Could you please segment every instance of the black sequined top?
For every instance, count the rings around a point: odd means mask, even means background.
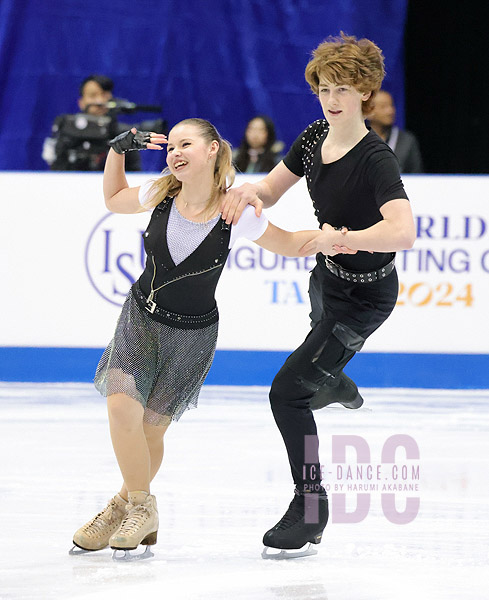
[[[329,164],[323,164],[321,154],[322,145],[328,134],[330,124],[325,120],[317,120],[302,132],[295,141],[284,159],[284,163],[291,172],[300,177],[305,176],[309,193],[313,202],[315,213],[321,226],[326,222],[335,227],[347,227],[352,230],[361,230],[369,227],[383,219],[379,209],[388,201],[401,198],[408,199],[400,177],[398,160],[387,144],[372,130],[342,158]],[[394,253],[377,253],[359,252],[353,255],[339,254],[334,256],[334,261],[348,269],[359,272],[379,269],[393,259]]]

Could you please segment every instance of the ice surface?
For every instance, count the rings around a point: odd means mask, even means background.
[[[403,494],[420,497],[420,509],[415,519],[403,526],[388,521],[381,508],[380,492],[371,491],[369,514],[359,523],[337,523],[332,516],[316,556],[286,561],[263,561],[261,535],[280,518],[288,506],[293,491],[284,448],[269,409],[266,388],[204,387],[198,410],[190,411],[167,432],[164,464],[152,487],[159,504],[160,526],[154,559],[129,564],[112,562],[110,549],[83,556],[68,556],[73,532],[102,508],[119,487],[120,477],[110,444],[104,399],[88,384],[0,384],[0,598],[51,599],[167,598],[173,600],[282,600],[489,599],[489,391],[362,390],[366,405],[356,412],[333,406],[316,413],[326,482],[333,484],[339,479],[331,464],[333,435],[355,435],[363,438],[370,448],[372,463],[380,463],[381,450],[388,437],[402,433],[411,436],[420,448],[418,492]],[[356,494],[348,493],[347,507],[355,506]],[[330,494],[333,516],[336,498]],[[395,506],[402,512],[403,499]]]

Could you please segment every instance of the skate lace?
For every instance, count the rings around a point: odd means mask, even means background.
[[[146,506],[144,504],[140,504],[133,507],[122,521],[119,531],[119,535],[131,535],[139,529],[144,522],[150,515],[150,509]]]
[[[106,525],[110,525],[113,519],[117,517],[117,513],[119,508],[115,502],[111,501],[107,506],[107,507],[100,512],[88,523],[86,528],[87,532],[97,533],[102,530],[103,530]]]
[[[279,530],[286,529],[300,521],[303,516],[304,511],[303,508],[303,504],[301,501],[301,496],[295,491],[295,496],[290,504],[288,509],[282,518],[274,528]]]

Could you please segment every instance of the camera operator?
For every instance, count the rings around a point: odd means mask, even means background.
[[[110,78],[102,75],[90,75],[84,79],[80,86],[80,96],[78,100],[78,106],[82,112],[75,115],[64,114],[57,116],[53,124],[51,137],[45,139],[42,156],[50,166],[51,170],[66,171],[103,171],[109,148],[106,142],[131,127],[126,123],[119,123],[116,116],[117,112],[118,101],[113,98],[112,92],[114,83]],[[141,171],[139,152],[130,152],[126,157],[126,170],[133,171]]]

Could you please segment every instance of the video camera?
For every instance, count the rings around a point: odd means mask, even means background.
[[[102,105],[97,105],[108,109],[107,116],[112,118],[114,121],[114,117],[119,114],[128,114],[140,112],[161,113],[162,111],[162,107],[158,105],[147,105],[137,104],[121,98],[114,98]],[[131,126],[143,131],[152,131],[156,133],[168,133],[168,122],[160,118],[159,119],[145,120],[139,123],[133,124]],[[86,110],[92,105],[88,105]]]
[[[138,123],[128,124],[122,123],[117,120],[117,115],[121,113],[127,114],[141,112],[148,112],[161,113],[163,107],[151,105],[138,105],[124,99],[114,98],[104,104],[88,105],[83,113],[63,115],[59,122],[56,139],[48,138],[43,149],[43,158],[56,169],[63,170],[74,170],[93,171],[102,170],[109,149],[108,141],[125,130],[134,127],[143,131],[152,131],[156,133],[168,133],[168,126],[167,121],[161,118],[142,121]],[[98,106],[108,110],[104,115],[96,115],[86,112],[91,106]],[[47,143],[50,139],[52,143],[52,147]]]

